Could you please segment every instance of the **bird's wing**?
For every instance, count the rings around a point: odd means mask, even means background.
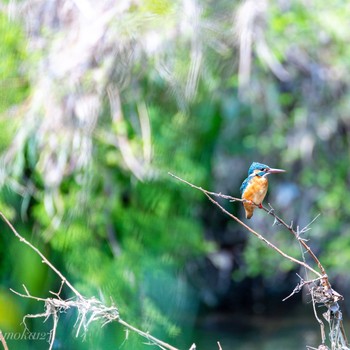
[[[240,191],[241,195],[242,195],[248,185],[248,184],[251,179],[250,175],[249,177],[246,178],[243,182],[240,188]]]

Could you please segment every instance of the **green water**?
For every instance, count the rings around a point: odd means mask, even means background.
[[[195,342],[198,350],[210,350],[219,349],[217,343],[219,340],[222,350],[264,350],[281,349],[285,350],[306,349],[307,345],[317,348],[320,343],[320,332],[318,324],[315,319],[308,315],[307,316],[298,314],[300,315],[287,315],[275,317],[263,316],[240,317],[232,316],[213,315],[203,320],[193,336],[193,342]]]

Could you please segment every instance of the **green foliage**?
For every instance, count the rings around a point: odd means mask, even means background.
[[[254,237],[250,237],[248,246],[244,251],[245,259],[247,263],[238,274],[234,274],[234,278],[239,278],[243,275],[247,276],[256,277],[262,274],[267,278],[274,276],[279,273],[285,273],[294,268],[295,268],[294,264],[290,261],[286,259],[283,259],[273,250]],[[271,229],[267,232],[262,232],[260,229],[260,233],[279,248],[285,253],[298,258],[302,250],[297,241],[293,238],[291,234],[285,230],[281,229],[277,230],[275,229]],[[302,260],[301,256],[298,260]]]
[[[28,90],[28,83],[23,71],[22,62],[28,57],[25,48],[25,39],[22,28],[19,24],[9,20],[5,14],[0,13],[0,31],[2,44],[0,50],[1,61],[0,62],[0,80],[1,84],[0,105],[0,113],[2,113],[12,105],[21,102],[26,95]],[[11,139],[6,139],[3,142],[5,146]],[[0,147],[4,145],[1,142]]]
[[[47,62],[61,62],[56,49],[62,38],[67,38],[61,51],[73,44],[63,20],[60,24],[67,32],[55,33],[56,28],[41,28],[43,44],[38,51],[27,53],[26,48],[32,37],[25,37],[22,26],[0,14],[1,49],[0,148],[3,152],[1,174],[0,210],[46,253],[83,294],[114,300],[127,321],[166,337],[178,337],[181,332],[182,313],[192,320],[197,311],[200,292],[193,292],[190,278],[186,278],[186,268],[193,260],[202,261],[209,252],[223,248],[236,256],[236,237],[242,229],[235,226],[229,230],[203,195],[170,177],[171,172],[210,190],[236,195],[250,163],[259,161],[288,170],[285,175],[271,179],[268,201],[284,219],[302,227],[312,220],[317,213],[321,215],[307,235],[320,253],[321,260],[336,273],[344,274],[350,255],[348,220],[350,208],[346,193],[349,181],[349,52],[347,23],[350,7],[335,1],[325,4],[296,1],[290,4],[270,3],[251,22],[256,34],[251,50],[251,65],[248,88],[242,87],[239,75],[239,53],[237,42],[245,28],[231,28],[240,3],[204,1],[192,14],[183,12],[180,2],[164,1],[145,1],[133,5],[104,28],[106,32],[94,49],[64,63],[78,62],[65,76],[61,67],[46,66]],[[39,295],[60,286],[35,257],[8,235],[0,237],[1,277],[9,285],[24,283]],[[277,273],[286,273],[295,267],[281,258],[252,236],[242,247],[244,260],[233,274],[235,282],[247,276],[270,278]],[[288,233],[272,228],[272,219],[257,213],[253,218],[259,232],[266,234],[287,253],[300,258],[300,249]],[[95,108],[83,104],[88,112],[79,116],[79,99],[87,96],[98,98],[98,112],[90,126],[88,121]],[[121,106],[111,113],[105,87],[117,85]],[[125,334],[111,327],[107,344],[113,344],[114,334],[122,344]],[[132,336],[124,343],[137,348],[141,342]],[[47,69],[49,83],[42,85],[43,72],[40,67]],[[241,215],[241,203],[233,203],[230,209]],[[285,80],[277,75],[282,66],[289,74]],[[19,305],[20,309],[33,313],[34,305]],[[88,344],[98,343],[101,336],[97,331]],[[290,187],[291,199],[279,194]],[[0,293],[0,321],[3,317],[1,300],[8,300]],[[15,119],[10,112],[17,108],[20,112]],[[256,47],[265,43],[263,54]],[[57,182],[50,181],[50,176],[60,178]],[[29,85],[27,76],[30,72],[32,80]]]

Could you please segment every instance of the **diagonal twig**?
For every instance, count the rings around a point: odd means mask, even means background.
[[[8,350],[8,347],[5,339],[1,330],[0,331],[0,342],[2,343],[4,350]]]
[[[275,213],[274,209],[272,208],[270,204],[269,203],[270,209],[264,206],[259,207],[262,209],[274,218],[278,223],[282,225],[295,236],[295,237],[305,249],[306,251],[311,257],[315,262],[320,270],[322,275],[326,277],[327,275],[325,270],[323,266],[308,244],[301,238],[300,238],[298,233],[294,230],[293,225],[294,224],[289,225]],[[306,227],[307,228],[308,227],[316,220],[318,216],[312,220]]]
[[[320,278],[325,277],[321,275],[321,274],[306,263],[295,258],[285,253],[280,249],[260,234],[235,216],[224,208],[216,201],[206,193],[204,191],[204,193],[212,203],[219,207],[221,211],[222,211],[227,215],[233,219],[252,233],[271,248],[284,257],[291,261],[304,267],[315,274]]]
[[[219,193],[211,192],[206,190],[201,187],[195,185],[173,174],[169,172],[168,173],[169,175],[182,182],[188,185],[193,188],[197,189],[206,194],[214,196],[219,197],[233,201],[247,202],[245,201],[247,200],[243,199],[234,197],[227,195],[226,195]]]
[[[320,278],[325,277],[305,262],[297,259],[285,253],[280,249],[256,231],[242,221],[237,217],[228,211],[210,196],[215,196],[236,201],[245,202],[246,200],[213,192],[208,191],[185,180],[169,172],[168,174],[178,180],[204,193],[211,202],[220,208],[220,210],[237,222],[257,237],[271,248],[284,257],[295,263],[300,265],[304,267],[315,274]],[[277,221],[284,225],[288,227],[283,220],[274,214],[274,210],[269,210],[265,207],[261,207],[266,211],[273,215]],[[261,206],[255,205],[259,208]]]
[[[28,246],[38,254],[41,258],[43,263],[49,266],[61,279],[61,285],[57,293],[51,292],[56,298],[41,298],[31,295],[28,290],[23,284],[25,294],[9,289],[14,293],[22,297],[36,300],[45,303],[45,312],[37,314],[29,314],[24,317],[24,325],[27,329],[25,322],[25,318],[36,318],[45,317],[45,321],[51,316],[53,316],[53,328],[51,332],[50,343],[49,349],[51,350],[54,343],[59,317],[59,313],[69,308],[74,307],[78,309],[79,313],[77,321],[78,329],[76,336],[78,336],[82,326],[86,332],[88,326],[92,321],[103,318],[105,321],[103,325],[112,321],[116,321],[128,329],[139,334],[155,345],[162,349],[173,350],[178,350],[177,348],[155,337],[148,333],[138,329],[120,318],[118,310],[115,306],[107,307],[102,302],[95,298],[86,298],[78,292],[70,282],[65,277],[41,252],[41,251],[20,235],[0,210],[0,216],[10,228],[14,235],[22,242]],[[60,294],[65,283],[78,299],[74,300],[70,299],[66,300],[61,299]],[[3,344],[5,350],[9,350],[5,347],[0,335],[0,340]]]
[[[19,234],[10,222],[0,210],[0,215],[1,217],[9,227],[13,233],[20,241],[21,242],[27,245],[41,257],[43,263],[49,266],[51,270],[53,270],[61,279],[71,290],[77,297],[82,298],[84,297],[73,287],[73,286],[57,268],[42,254],[40,250],[33,245],[23,237]]]

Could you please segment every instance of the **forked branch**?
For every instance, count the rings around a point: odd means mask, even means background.
[[[269,203],[270,208],[271,209],[269,209],[264,206],[258,207],[262,209],[270,215],[273,216],[276,221],[285,227],[288,231],[294,235],[294,236],[300,243],[305,249],[306,253],[308,253],[317,265],[320,271],[323,276],[326,276],[326,272],[323,266],[308,244],[306,243],[304,239],[301,238],[300,232],[295,231],[293,224],[288,225],[287,223],[278,216],[276,215],[274,210]],[[302,231],[302,232],[306,232],[306,231],[311,223],[310,222]]]
[[[39,255],[43,263],[58,275],[61,280],[61,284],[58,292],[49,292],[55,297],[47,298],[42,298],[31,295],[27,288],[23,285],[25,293],[22,293],[9,289],[14,293],[23,298],[33,299],[45,303],[45,311],[37,314],[29,314],[24,316],[23,321],[26,330],[29,331],[25,322],[27,318],[43,318],[46,320],[52,316],[53,322],[53,327],[52,325],[49,349],[53,348],[60,313],[72,308],[78,309],[78,316],[75,325],[77,327],[76,336],[77,338],[81,333],[85,336],[91,322],[98,320],[102,321],[102,326],[113,321],[117,322],[129,330],[138,334],[149,341],[150,344],[157,346],[161,349],[172,350],[178,350],[177,348],[157,338],[152,335],[133,326],[120,318],[118,309],[115,305],[107,306],[97,299],[93,297],[89,298],[84,297],[47,258],[43,255],[39,249],[34,246],[16,231],[14,227],[0,210],[0,215],[5,222],[9,227],[14,235],[18,238],[20,242],[24,243]],[[76,297],[64,300],[60,296],[64,284]],[[0,330],[0,340],[5,350],[8,350],[5,339]]]
[[[217,193],[208,191],[185,180],[171,173],[168,174],[182,182],[200,191],[206,195],[209,200],[219,208],[223,212],[253,234],[267,245],[285,258],[297,264],[302,266],[313,273],[320,278],[327,278],[327,276],[322,273],[323,269],[322,268],[321,273],[312,268],[310,265],[303,261],[297,259],[285,253],[275,245],[268,240],[256,231],[239,219],[239,218],[228,211],[220,204],[211,197],[214,196],[226,199],[233,201],[245,202],[247,200]],[[287,227],[289,231],[295,232],[290,227],[271,210],[269,211],[267,208],[263,207],[262,208],[276,219],[283,225]],[[310,248],[308,247],[307,251],[312,252]],[[259,208],[261,206],[255,205]]]
[[[320,326],[322,343],[318,349],[329,349],[325,344],[326,339],[325,335],[324,324],[318,316],[316,310],[316,305],[320,305],[324,306],[329,310],[322,315],[326,318],[330,326],[330,331],[329,338],[331,342],[331,350],[350,349],[346,337],[342,321],[342,315],[337,301],[343,300],[343,297],[332,288],[325,270],[323,266],[308,244],[300,235],[310,229],[310,225],[315,219],[300,231],[298,225],[296,231],[292,223],[289,225],[275,213],[275,211],[269,203],[269,208],[253,203],[257,208],[262,209],[270,215],[274,217],[274,220],[285,227],[297,240],[305,250],[303,253],[303,259],[306,252],[316,264],[319,271],[310,266],[305,260],[301,261],[285,253],[279,248],[227,210],[212,197],[218,197],[235,202],[245,202],[247,200],[217,193],[208,191],[185,180],[171,173],[168,174],[174,178],[200,191],[214,204],[224,213],[237,222],[246,229],[283,257],[301,266],[315,274],[317,278],[307,281],[301,280],[289,296],[284,299],[285,300],[297,293],[305,286],[308,286],[312,299],[316,319]]]

